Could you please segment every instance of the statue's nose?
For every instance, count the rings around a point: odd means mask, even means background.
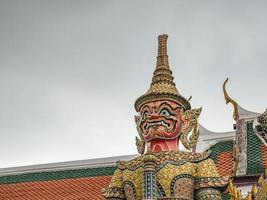
[[[158,119],[159,117],[159,115],[154,114],[153,113],[150,117],[151,120]]]

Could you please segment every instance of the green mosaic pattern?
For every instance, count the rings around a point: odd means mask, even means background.
[[[219,142],[210,147],[211,154],[211,158],[213,159],[216,164],[217,162],[218,156],[220,153],[227,152],[232,152],[233,150],[233,140],[229,140],[225,141]]]
[[[229,194],[227,193],[223,193],[222,195],[222,199],[225,200],[231,200],[231,198]]]
[[[247,121],[247,175],[258,175],[263,173],[264,171],[262,162],[262,158],[261,149],[262,143],[258,137],[255,134],[253,130],[253,121],[249,121],[248,123]]]
[[[233,145],[234,141],[232,140],[229,140],[225,141],[219,142],[210,147],[209,149],[211,152],[211,158],[215,161],[213,162],[217,163],[219,154],[223,153],[224,152],[232,152],[233,150]],[[223,193],[222,195],[222,199],[225,200],[229,200],[231,199],[229,194],[227,193]]]
[[[0,185],[3,184],[19,183],[26,182],[46,181],[53,180],[67,179],[76,178],[92,177],[99,176],[108,176],[113,175],[113,174],[116,169],[115,165],[110,167],[90,168],[82,169],[78,169],[59,171],[44,172],[30,173],[17,175],[13,175],[0,177]]]

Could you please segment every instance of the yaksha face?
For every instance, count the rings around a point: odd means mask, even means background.
[[[153,73],[152,81],[148,90],[135,101],[135,110],[141,114],[135,118],[137,124],[139,136],[141,138],[136,138],[137,151],[142,154],[145,150],[153,152],[176,150],[178,149],[178,139],[180,138],[182,143],[188,148],[190,149],[194,143],[187,143],[188,134],[196,124],[196,120],[199,112],[192,111],[189,101],[181,95],[175,85],[173,76],[169,65],[167,51],[167,35],[163,34],[158,37],[158,53],[156,67],[155,71]]]
[[[170,140],[178,137],[182,127],[181,116],[181,107],[176,103],[172,101],[166,100],[161,100],[159,101],[155,101],[144,104],[140,109],[141,118],[139,123],[139,127],[142,133],[144,140],[148,142],[155,139],[159,139]]]

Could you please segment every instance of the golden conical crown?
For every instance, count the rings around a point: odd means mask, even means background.
[[[160,100],[171,100],[176,102],[181,105],[184,109],[185,110],[191,109],[190,103],[184,97],[180,95],[173,81],[172,71],[170,69],[168,60],[167,49],[167,40],[168,36],[167,34],[163,34],[158,36],[158,52],[156,68],[153,74],[152,82],[151,82],[149,90],[143,95],[138,98],[135,103],[135,108],[137,112],[141,106],[146,103],[151,101]]]

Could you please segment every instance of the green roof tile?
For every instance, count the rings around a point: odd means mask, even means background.
[[[22,174],[16,175],[12,175],[4,176],[0,177],[0,185],[3,184],[19,183],[24,182],[44,181],[55,180],[63,179],[80,178],[87,177],[104,176],[113,175],[114,171],[116,170],[116,166],[111,166],[109,167],[90,168],[80,169],[64,170],[60,171],[40,172]]]
[[[211,151],[211,158],[216,162],[217,162],[218,156],[220,153],[227,152],[232,152],[233,150],[233,140],[229,140],[225,141],[222,141],[215,144],[208,149]]]
[[[248,123],[247,121],[247,175],[251,175],[262,174],[264,171],[262,161],[261,147],[262,143],[259,138],[255,135],[253,128],[253,121],[249,121]]]

